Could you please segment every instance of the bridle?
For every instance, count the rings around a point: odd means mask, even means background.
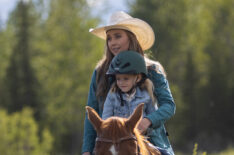
[[[131,140],[137,141],[137,139],[135,135],[131,135],[127,136],[120,138],[116,140],[109,139],[101,137],[97,137],[96,140],[96,142],[101,142],[110,143],[114,144],[115,149],[118,151],[118,147],[121,142]],[[137,143],[137,152],[135,152],[135,154],[140,155],[141,155],[139,146]],[[94,153],[95,155],[95,150]]]
[[[137,139],[135,135],[131,135],[127,136],[120,138],[116,140],[109,139],[101,137],[97,137],[96,140],[96,142],[101,142],[114,144],[115,149],[118,151],[119,149],[118,147],[121,142],[131,140],[137,141]],[[139,146],[137,142],[137,145],[137,152],[134,153],[137,155],[141,155],[140,151],[140,147]],[[95,155],[95,150],[94,153]]]

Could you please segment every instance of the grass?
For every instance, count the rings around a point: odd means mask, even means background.
[[[196,143],[195,142],[193,150],[192,155],[234,155],[234,147],[231,147],[231,146],[227,149],[220,152],[214,153],[208,153],[204,151],[205,152],[201,151],[198,151],[198,144]],[[179,155],[188,155],[186,154],[181,152],[177,152],[174,154]]]

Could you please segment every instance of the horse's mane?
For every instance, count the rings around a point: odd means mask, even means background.
[[[140,149],[141,154],[148,154],[148,150],[147,149],[144,140],[145,142],[144,137],[144,135],[143,137],[135,127],[134,132],[134,133],[137,139],[138,143],[139,147],[140,145],[141,151]]]

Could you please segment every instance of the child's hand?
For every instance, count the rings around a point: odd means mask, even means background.
[[[138,125],[138,129],[142,135],[143,134],[147,131],[147,130],[150,125],[151,125],[151,121],[149,119],[145,118],[143,118]]]

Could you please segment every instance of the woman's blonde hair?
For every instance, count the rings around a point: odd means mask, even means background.
[[[112,60],[114,56],[111,52],[106,41],[105,53],[103,57],[98,63],[96,67],[97,71],[97,75],[96,80],[97,86],[96,95],[99,100],[101,98],[105,100],[106,97],[109,90],[111,86],[109,85],[108,78],[106,74],[107,71]],[[129,39],[129,49],[127,50],[136,51],[141,54],[141,55],[146,57],[135,35],[129,31],[125,30],[122,31],[125,31]],[[146,61],[147,66],[151,64],[155,64],[159,65],[162,71],[164,71],[163,68],[160,63],[150,60],[149,62],[147,58]],[[157,72],[157,67],[156,70]]]

